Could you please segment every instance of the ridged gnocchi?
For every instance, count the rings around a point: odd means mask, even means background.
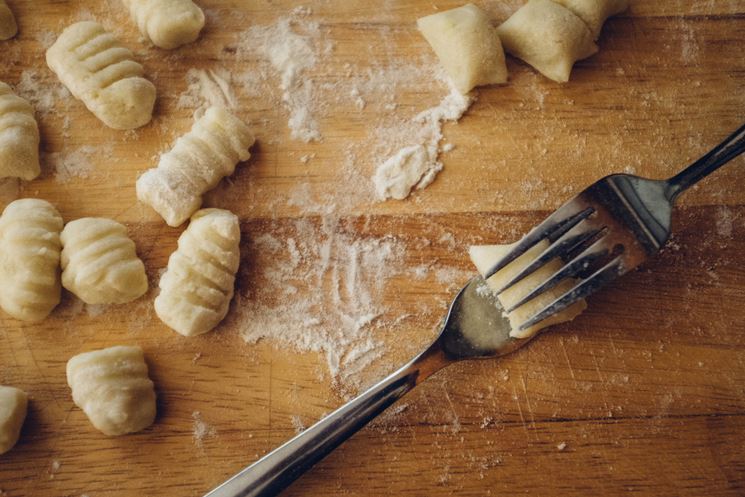
[[[137,346],[115,346],[105,349],[82,353],[71,358],[66,365],[67,383],[71,389],[74,403],[82,409],[94,427],[110,437],[141,431],[153,423],[156,413],[156,397],[153,383],[148,376],[148,369],[142,349]]]
[[[234,291],[235,275],[240,263],[240,229],[238,217],[228,211],[219,209],[203,209],[194,214],[188,227],[178,240],[178,248],[170,257],[167,269],[160,281],[160,293],[155,300],[155,310],[159,318],[175,331],[185,336],[199,335],[210,331],[222,321],[227,314]]]
[[[40,172],[39,153],[40,136],[37,122],[34,116],[34,110],[28,101],[16,95],[8,84],[0,82],[0,178],[13,177],[25,180],[31,180],[39,176]]]
[[[14,447],[19,439],[21,431],[27,412],[28,397],[26,393],[18,388],[0,385],[0,455],[4,454]]]
[[[46,52],[47,64],[74,96],[82,101],[90,111],[106,125],[115,129],[126,130],[140,127],[150,122],[156,95],[155,85],[143,77],[144,69],[134,58],[132,52],[126,48],[97,22],[85,21],[71,25],[62,32],[56,41]]]
[[[19,320],[37,322],[45,319],[59,303],[61,293],[59,264],[61,247],[60,234],[63,227],[63,220],[56,208],[45,200],[31,199],[21,199],[10,203],[5,209],[0,220],[0,291],[0,307],[7,313]]]
[[[0,40],[6,40],[15,36],[18,30],[15,18],[12,12],[5,1],[6,0],[0,0]]]
[[[142,35],[153,44],[164,49],[173,49],[196,40],[206,20],[203,12],[192,0],[123,0]]]
[[[598,51],[592,33],[582,20],[570,10],[551,0],[530,0],[496,29],[506,52],[518,57],[533,67],[545,76],[557,82],[568,82],[573,65],[576,61],[589,57]]]
[[[97,218],[84,218],[69,222],[61,233],[62,251],[61,255],[62,285],[86,303],[91,304],[121,304],[133,301],[146,293],[148,288],[148,283],[144,265],[137,255],[135,243],[128,237],[126,226],[109,219]]]
[[[199,209],[202,203],[202,195],[216,186],[222,178],[233,173],[238,162],[247,160],[250,156],[249,149],[254,144],[254,136],[244,123],[225,108],[211,106],[202,117],[196,121],[190,132],[178,139],[172,149],[161,156],[158,166],[145,172],[137,181],[136,188],[138,199],[142,202],[149,205],[161,215],[169,226],[176,227],[182,224]]]

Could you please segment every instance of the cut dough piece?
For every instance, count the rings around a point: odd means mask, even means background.
[[[580,18],[568,9],[550,0],[531,0],[517,11],[501,25],[497,29],[502,42],[507,52],[523,60],[547,77],[558,82],[568,82],[573,64],[577,61],[586,58],[597,52],[598,48],[594,42],[591,31]]]
[[[598,38],[602,29],[604,22],[610,17],[626,10],[629,4],[629,0],[552,0],[570,10],[583,20],[590,29],[593,34],[594,39]]]
[[[507,83],[508,75],[503,48],[497,31],[484,11],[473,4],[468,4],[461,7],[424,17],[417,20],[419,30],[432,47],[455,86],[464,95],[476,86]]]
[[[121,304],[130,302],[144,295],[149,287],[143,262],[137,257],[135,244],[128,236],[126,227],[116,221],[100,218],[82,218],[67,224],[61,234],[61,238],[63,249],[61,255],[62,285],[88,304]]]
[[[143,77],[144,69],[134,58],[132,52],[126,48],[97,22],[87,21],[74,24],[65,29],[46,53],[47,64],[74,96],[82,101],[91,112],[105,124],[114,129],[126,130],[140,127],[150,122],[156,95],[155,85]]]
[[[145,172],[136,182],[137,197],[140,201],[149,205],[161,215],[169,226],[176,227],[182,224],[199,209],[202,203],[202,195],[216,186],[223,177],[233,174],[237,163],[248,160],[250,156],[249,149],[255,141],[253,134],[243,122],[223,107],[210,107],[202,117],[195,122],[190,132],[178,139],[172,149],[161,156],[158,166]]]
[[[164,49],[173,49],[196,40],[205,23],[205,17],[202,10],[190,0],[123,0],[142,35],[153,44]]]
[[[15,36],[18,30],[15,18],[12,12],[4,0],[0,0],[0,40],[6,40]]]
[[[509,335],[516,338],[529,338],[543,328],[573,319],[587,308],[586,301],[581,300],[564,310],[524,330],[519,330],[519,326],[574,286],[577,280],[567,278],[555,287],[541,294],[506,315],[513,329]],[[498,299],[505,309],[513,305],[562,267],[561,260],[554,259],[510,288],[498,295]],[[487,283],[492,290],[498,290],[549,246],[548,240],[543,240],[488,279]],[[479,272],[483,275],[515,245],[502,245],[471,246],[469,252],[471,259]]]
[[[38,126],[31,104],[26,100],[16,95],[8,84],[0,82],[0,178],[14,177],[29,181],[40,175],[39,146],[40,140]]]
[[[95,428],[110,436],[114,436],[141,431],[153,423],[156,413],[156,397],[153,383],[148,376],[148,370],[142,349],[137,346],[116,346],[108,348],[79,354],[69,360],[66,367],[67,381],[72,391],[74,403],[83,410]]]
[[[15,318],[23,321],[36,322],[44,320],[60,302],[61,292],[59,263],[61,247],[60,234],[63,227],[63,220],[56,208],[46,201],[37,199],[21,199],[13,202],[8,205],[0,218],[0,295],[0,308]]]
[[[17,388],[0,385],[0,455],[5,453],[14,447],[20,436],[21,429],[27,413],[27,408],[28,398],[25,392]]]
[[[159,284],[161,291],[154,303],[157,315],[165,324],[184,336],[191,336],[206,333],[218,325],[227,314],[234,291],[235,275],[239,267],[240,257],[239,245],[241,236],[238,217],[228,211],[219,209],[203,209],[194,214],[188,227],[178,240],[178,248],[169,259],[167,271],[162,276]]]

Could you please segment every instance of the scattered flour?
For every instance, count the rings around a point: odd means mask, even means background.
[[[60,83],[56,80],[50,80],[51,77],[35,69],[27,69],[22,72],[18,83],[15,88],[19,94],[31,102],[37,112],[43,116],[53,111],[56,102],[65,103],[72,97],[68,90]]]
[[[393,237],[365,238],[349,233],[339,219],[326,217],[316,222],[305,218],[294,220],[292,228],[280,227],[268,230],[253,240],[248,258],[254,262],[239,279],[257,290],[253,295],[237,294],[237,325],[244,339],[250,343],[267,338],[298,350],[325,353],[329,373],[345,386],[358,384],[358,374],[382,355],[383,345],[376,337],[374,331],[389,324],[396,316],[386,316],[386,285],[391,278],[405,273],[406,267],[403,258],[404,246]]]
[[[443,138],[442,129],[443,123],[447,121],[457,121],[467,110],[473,101],[472,97],[463,95],[454,88],[439,104],[417,115],[412,121],[421,126],[423,132],[420,137],[419,143],[402,148],[378,167],[372,179],[378,199],[383,200],[391,198],[400,200],[406,198],[413,189],[422,189],[428,186],[443,168],[442,163],[438,160],[440,153],[452,148],[447,146],[440,150],[439,143]]]
[[[217,432],[215,427],[204,422],[200,411],[192,411],[193,429],[193,439],[194,443],[197,447],[201,447],[205,438],[211,438],[216,436]]]
[[[306,428],[299,415],[292,415],[291,418],[291,422],[296,433],[298,434],[304,431]]]
[[[200,116],[211,106],[220,106],[234,109],[238,107],[238,102],[231,86],[231,74],[226,70],[222,68],[206,70],[192,68],[186,73],[187,90],[179,96],[177,107],[194,109],[196,118]]]
[[[97,146],[85,145],[68,152],[56,152],[45,154],[45,163],[52,165],[54,168],[54,177],[56,182],[63,184],[79,178],[86,179],[92,177],[95,171],[93,160],[112,156],[114,150],[110,145],[106,146]]]
[[[252,27],[242,33],[240,46],[244,51],[257,52],[269,62],[280,78],[279,87],[282,93],[282,103],[289,112],[288,125],[292,139],[300,140],[306,142],[317,141],[322,138],[319,125],[314,113],[316,94],[315,82],[305,73],[316,65],[321,51],[320,44],[320,28],[318,22],[307,20],[311,10],[305,8],[296,8],[290,16],[281,18],[273,25]],[[327,44],[324,52],[330,51],[331,45]]]

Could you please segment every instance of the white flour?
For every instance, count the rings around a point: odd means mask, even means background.
[[[248,29],[241,35],[241,48],[245,51],[252,53],[257,51],[271,66],[278,75],[283,104],[289,113],[288,124],[292,138],[306,142],[315,141],[322,139],[319,125],[314,115],[315,85],[312,79],[305,74],[310,69],[314,67],[319,59],[320,46],[320,30],[317,22],[306,19],[310,12],[308,9],[296,8],[290,17],[280,18],[275,24],[267,26],[256,26]],[[330,51],[330,45],[326,45],[326,51]]]
[[[467,110],[473,101],[471,97],[462,95],[452,87],[451,92],[437,105],[417,115],[412,121],[421,126],[418,143],[402,148],[378,167],[372,179],[378,199],[405,199],[413,189],[422,189],[428,186],[444,166],[438,159],[441,153],[454,148],[449,144],[440,150],[439,143],[443,139],[442,128],[445,121],[457,121]]]
[[[404,272],[403,247],[394,237],[366,238],[348,233],[339,219],[327,218],[315,221],[305,218],[294,221],[291,227],[278,224],[252,241],[249,254],[243,257],[253,262],[239,280],[251,282],[250,294],[237,295],[237,325],[244,339],[251,344],[266,337],[298,350],[324,353],[331,376],[347,385],[357,383],[356,375],[382,354],[382,344],[376,339],[374,331],[396,317],[386,316],[386,285],[391,278]]]
[[[54,170],[54,178],[57,183],[64,184],[76,179],[87,179],[96,175],[96,169],[92,160],[103,160],[104,157],[112,157],[114,154],[112,145],[98,146],[85,145],[66,152],[54,152],[43,155],[44,163],[53,166]]]
[[[177,107],[194,109],[196,118],[200,117],[209,106],[219,106],[233,109],[238,107],[238,102],[231,88],[231,74],[226,70],[221,68],[206,70],[192,68],[186,73],[187,90],[179,96]]]

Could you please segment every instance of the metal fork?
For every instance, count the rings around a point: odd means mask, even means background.
[[[244,469],[210,492],[204,497],[268,497],[277,495],[310,468],[421,382],[448,365],[461,360],[501,357],[525,345],[531,339],[510,337],[511,327],[493,293],[488,291],[484,279],[478,277],[471,280],[456,296],[443,323],[438,338],[407,364],[306,430]],[[513,252],[492,269],[494,273],[543,238],[550,237],[554,251],[540,256],[532,271],[550,258],[569,253],[571,248],[585,255],[566,264],[568,275],[581,274],[585,260],[596,265],[602,257],[612,258],[576,288],[566,302],[588,295],[588,286],[592,289],[635,266],[649,254],[659,249],[669,234],[671,204],[678,194],[743,151],[745,147],[745,126],[702,159],[669,181],[655,181],[623,175],[612,176],[600,181],[561,208],[545,222],[529,233]],[[548,308],[554,313],[563,307],[562,297]],[[616,245],[624,248],[616,254]]]
[[[626,174],[614,174],[601,179],[563,205],[526,235],[499,261],[486,274],[487,279],[542,240],[547,239],[550,244],[542,253],[496,292],[500,293],[511,287],[553,259],[559,258],[564,265],[505,311],[510,312],[555,286],[567,278],[574,278],[578,281],[572,288],[536,312],[518,327],[523,331],[593,293],[614,279],[632,270],[663,247],[671,233],[671,213],[674,202],[681,193],[745,151],[745,125],[712,150],[680,173],[667,180],[652,180]]]

